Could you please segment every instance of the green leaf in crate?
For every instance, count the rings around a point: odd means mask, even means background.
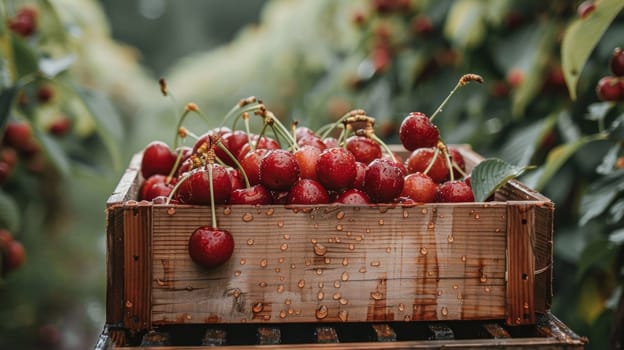
[[[621,10],[624,9],[624,1],[620,0],[603,0],[596,3],[595,10],[584,18],[578,18],[569,25],[563,39],[561,47],[562,65],[565,79],[569,92],[570,98],[576,101],[576,90],[579,78],[587,60],[594,48],[609,26]]]
[[[477,164],[472,171],[471,180],[471,185],[476,202],[482,202],[495,192],[499,188],[512,179],[521,175],[529,167],[519,167],[508,163],[503,160],[496,158],[489,158]]]
[[[20,229],[21,219],[20,213],[18,207],[13,198],[0,189],[0,228],[5,228],[12,232],[16,232]]]

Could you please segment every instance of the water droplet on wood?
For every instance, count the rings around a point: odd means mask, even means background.
[[[379,260],[374,260],[370,262],[370,266],[375,267],[379,267],[381,263],[380,262]]]
[[[245,222],[249,222],[253,220],[254,219],[253,214],[249,213],[245,213],[242,217],[242,220]]]
[[[267,286],[267,282],[263,281],[260,281],[258,285],[263,288],[265,288]]]
[[[343,322],[347,322],[348,320],[348,311],[346,310],[340,310],[338,313],[338,318]]]
[[[274,213],[274,208],[268,208],[265,214],[268,216],[272,216]]]
[[[447,316],[448,314],[448,308],[445,306],[444,305],[441,309],[441,312],[443,316]]]
[[[465,255],[463,255],[462,257],[461,255],[461,260],[462,262],[466,262],[467,259]]]
[[[284,222],[282,221],[278,221],[277,224],[278,228],[283,228],[284,226]]]
[[[232,211],[231,208],[232,207],[225,207],[223,211],[223,214],[226,215],[230,215]]]
[[[390,253],[391,251],[391,247],[386,247],[385,251],[386,253]]]
[[[384,298],[384,297],[383,293],[376,291],[370,293],[371,298],[375,300],[380,300]]]
[[[262,258],[264,259],[261,259],[260,263],[260,267],[265,268],[268,266],[268,260],[266,258]]]
[[[312,244],[317,244],[318,240],[314,238],[312,238],[311,241]]]
[[[433,229],[435,228],[435,224],[432,222],[431,221],[428,225],[428,229]]]
[[[334,285],[335,288],[340,288],[341,286],[341,282],[339,280],[335,280],[333,285]]]
[[[247,242],[247,244],[251,246],[252,245],[254,244],[254,240],[252,239],[248,239]]]
[[[327,249],[324,245],[316,243],[313,247],[314,253],[319,256],[322,256],[326,254],[327,253]]]
[[[328,315],[328,309],[326,305],[322,305],[316,310],[315,315],[317,319],[323,319],[327,317]]]
[[[325,257],[324,260],[325,264],[331,264],[331,258],[329,257]]]
[[[402,214],[403,218],[408,218],[409,216],[409,212],[405,209],[404,209]]]
[[[305,285],[305,280],[302,279],[298,281],[297,285],[299,288],[303,288]]]
[[[336,215],[336,219],[341,220],[344,218],[345,214],[343,211],[339,211]]]
[[[323,291],[319,291],[317,295],[317,299],[319,300],[323,300],[324,298],[324,293]]]
[[[350,243],[352,244],[349,244],[348,249],[350,250],[354,250],[355,248],[354,244]]]
[[[341,293],[337,292],[335,292],[332,297],[334,301],[335,300],[339,300],[341,297]]]
[[[454,241],[454,237],[453,235],[449,235],[448,237],[448,241],[449,243],[453,243]]]
[[[384,219],[379,219],[378,222],[379,225],[384,225],[385,222]]]
[[[282,243],[280,246],[280,250],[282,251],[286,251],[288,248],[288,244],[286,243]]]
[[[308,258],[305,260],[305,265],[308,266],[310,266],[312,264],[312,260]]]
[[[474,217],[476,220],[480,220],[480,214],[478,213],[477,212],[474,216]]]
[[[252,308],[252,310],[254,313],[258,313],[262,311],[264,307],[263,303],[261,302],[257,302],[259,303],[254,304]]]
[[[290,240],[290,235],[288,234],[284,234],[283,236],[284,240]]]
[[[402,312],[405,310],[405,307],[403,303],[399,303],[398,305],[398,309],[401,313]]]
[[[429,213],[428,212],[427,208],[422,208],[421,210],[421,214],[425,215],[425,214]]]
[[[283,319],[284,318],[285,318],[287,314],[285,310],[281,310],[279,314],[279,317]]]
[[[420,250],[420,254],[423,255],[427,255],[428,252],[426,248],[424,247],[423,246]]]
[[[278,285],[277,290],[278,293],[283,293],[285,289],[285,288],[283,284],[279,284],[281,285]]]
[[[244,265],[246,264],[246,260],[245,258],[241,258],[240,261],[240,265]]]
[[[317,275],[321,275],[323,272],[324,271],[320,268],[317,268],[316,273]]]
[[[176,211],[177,210],[173,207],[171,207],[167,209],[167,213],[170,217],[171,216],[175,215]]]
[[[341,276],[341,280],[343,281],[347,281],[349,278],[349,273],[346,271],[342,273]]]
[[[365,273],[367,271],[365,266],[361,266],[363,267],[360,267],[359,272],[361,273]]]
[[[285,259],[284,257],[280,257],[279,259],[278,257],[278,263],[284,263]]]
[[[481,283],[483,283],[487,282],[488,279],[486,274],[482,274],[480,277],[480,279],[479,279]]]
[[[343,225],[341,224],[337,224],[336,226],[336,230],[338,231],[342,231],[343,229]]]
[[[238,271],[235,271],[234,275],[237,277],[241,275],[241,271],[240,270],[236,270]]]
[[[350,263],[349,262],[347,257],[344,257],[342,261],[342,265],[345,266],[346,266]]]

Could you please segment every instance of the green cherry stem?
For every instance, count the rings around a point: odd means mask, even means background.
[[[243,177],[246,187],[248,188],[250,187],[250,183],[247,175],[242,166],[236,157],[220,142],[217,145],[220,149],[224,151],[229,158],[235,163],[236,167],[239,171]]]
[[[213,169],[214,163],[209,160],[209,163],[207,167],[208,168],[209,180],[210,197],[211,207],[211,215],[212,227],[216,230],[218,230],[216,215],[215,201],[214,196],[213,172]]]
[[[472,81],[475,81],[481,83],[484,81],[482,77],[476,74],[466,74],[461,77],[456,85],[450,92],[448,95],[439,106],[429,119],[433,121],[438,114],[441,113],[444,107],[454,93],[461,87],[467,84]]]
[[[437,148],[435,148],[434,153],[428,165],[424,171],[423,170],[423,174],[427,175],[433,166],[440,152],[441,151]]]

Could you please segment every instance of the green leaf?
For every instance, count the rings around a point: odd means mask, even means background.
[[[537,181],[535,187],[536,191],[540,191],[566,162],[578,149],[590,142],[604,138],[596,135],[592,135],[590,136],[586,136],[572,142],[560,145],[551,150],[547,156],[541,176]]]
[[[553,129],[556,122],[558,113],[553,113],[548,116],[523,127],[515,129],[509,137],[503,146],[500,154],[502,158],[511,163],[521,166],[525,166],[529,164],[535,153],[546,135]]]
[[[588,113],[586,118],[589,120],[600,121],[604,120],[609,111],[616,105],[612,102],[599,102],[597,103],[593,103],[588,106]]]
[[[76,93],[81,98],[97,125],[96,131],[103,141],[110,155],[114,169],[121,169],[122,163],[121,151],[119,144],[123,138],[123,127],[121,121],[121,117],[111,102],[104,96],[98,93],[79,87],[74,87]]]
[[[21,223],[21,218],[19,210],[17,205],[13,198],[0,189],[0,228],[5,228],[10,231],[15,232],[19,230]]]
[[[599,174],[605,175],[610,173],[614,171],[615,167],[621,147],[620,143],[615,143],[609,150],[605,155],[600,165],[596,168],[596,172]]]
[[[621,115],[619,118],[614,121],[610,127],[608,132],[609,132],[608,138],[613,141],[620,142],[624,141],[624,115]]]
[[[608,240],[604,239],[600,239],[588,243],[581,255],[578,263],[576,279],[580,281],[589,270],[594,268],[603,269],[608,268],[617,254],[617,246]]]
[[[0,131],[4,129],[4,126],[8,120],[13,100],[17,92],[17,86],[12,86],[3,90],[0,94]]]
[[[13,59],[16,69],[17,79],[33,74],[37,72],[39,68],[36,53],[29,47],[27,45],[25,41],[15,36],[11,36],[11,41],[13,52]]]
[[[562,66],[566,83],[572,100],[576,100],[576,90],[579,78],[587,60],[598,42],[613,20],[624,7],[624,2],[620,0],[602,0],[596,4],[595,10],[585,18],[578,18],[570,24],[564,35],[561,47]]]
[[[484,20],[486,5],[484,2],[477,0],[462,0],[455,2],[449,11],[444,29],[444,33],[447,38],[457,46],[461,48],[468,49],[476,47],[482,42],[485,37],[486,31],[486,25]]]
[[[71,168],[70,161],[65,151],[59,143],[53,138],[48,134],[36,127],[33,128],[35,136],[41,144],[42,148],[45,153],[47,157],[51,162],[55,169],[57,169],[62,176],[68,176],[70,172]]]
[[[482,202],[495,192],[499,188],[512,179],[521,175],[528,167],[517,167],[497,158],[489,158],[477,164],[472,171],[471,180],[471,184],[475,199],[478,202]]]
[[[605,176],[592,184],[581,199],[579,211],[582,215],[579,221],[580,226],[585,225],[588,221],[600,215],[605,212],[611,203],[617,196],[619,192],[624,191],[624,169]]]

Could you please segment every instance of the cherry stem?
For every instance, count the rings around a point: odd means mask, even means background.
[[[342,126],[344,121],[348,118],[353,117],[357,115],[366,115],[365,111],[361,109],[355,109],[357,110],[352,110],[346,113],[333,123],[324,126],[320,128],[317,132],[317,134],[324,130],[323,134],[321,135],[321,139],[323,139],[327,137],[335,128],[340,127]]]
[[[478,75],[474,74],[466,74],[461,77],[456,85],[450,92],[448,95],[439,106],[429,119],[432,122],[438,114],[441,113],[444,107],[450,99],[453,94],[461,87],[467,84],[472,81],[476,81],[480,83],[484,81],[482,77]]]
[[[267,110],[266,112],[266,116],[275,123],[271,123],[271,126],[277,136],[278,134],[285,138],[289,145],[290,149],[296,150],[297,146],[296,142],[294,138],[286,127],[281,122],[271,111]]]
[[[256,108],[261,104],[256,97],[252,96],[241,100],[234,106],[230,110],[225,116],[222,121],[221,126],[225,125],[226,122],[238,112],[239,117],[244,111],[250,111]],[[246,106],[251,105],[251,108]]]
[[[183,183],[189,179],[192,174],[192,171],[189,171],[180,178],[175,185],[168,196],[165,204],[169,204],[175,194]]]
[[[209,161],[209,163],[207,167],[208,168],[209,180],[210,198],[211,206],[211,213],[212,227],[216,230],[218,230],[216,215],[215,200],[214,195],[213,174],[213,169],[214,163]]]
[[[250,188],[250,183],[247,175],[242,166],[236,157],[220,142],[217,145],[220,149],[224,151],[228,156],[235,164],[237,168],[241,174],[244,180],[246,187],[246,188]]]
[[[390,148],[383,140],[373,133],[372,132],[368,134],[367,135],[367,136],[379,144],[390,157],[395,164],[397,161],[396,157],[394,153]]]
[[[440,150],[437,148],[435,148],[434,154],[431,159],[428,165],[424,171],[423,172],[426,176],[433,166],[439,154]]]

